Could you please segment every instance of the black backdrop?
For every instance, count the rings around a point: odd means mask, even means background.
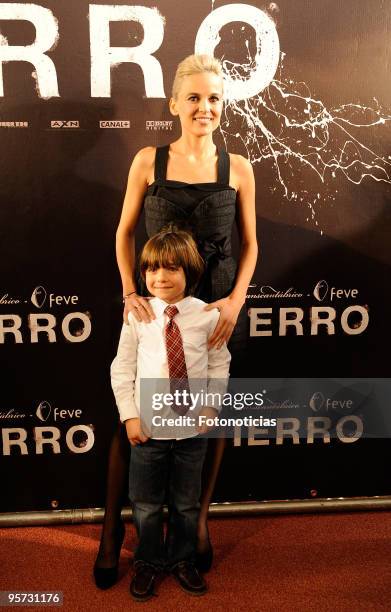
[[[168,0],[139,3],[136,12],[121,0],[116,5],[70,0],[66,2],[0,3],[1,61],[3,94],[0,113],[1,181],[2,189],[1,224],[0,340],[1,344],[2,511],[97,506],[103,503],[107,451],[117,415],[109,383],[109,364],[115,352],[121,321],[121,290],[114,254],[114,239],[131,159],[140,146],[164,144],[178,137],[180,128],[168,112],[167,99],[176,65],[188,53],[211,50],[223,60],[227,78],[240,87],[227,103],[217,144],[247,156],[253,164],[257,189],[257,214],[260,257],[249,292],[252,326],[247,366],[249,377],[387,377],[389,373],[389,263],[391,157],[390,146],[391,94],[389,84],[391,7],[381,0],[336,0],[235,3],[201,1],[188,6]],[[214,498],[223,501],[329,496],[378,495],[391,492],[387,476],[388,443],[381,439],[310,441],[304,435],[296,445],[286,438],[280,445],[271,431],[269,443],[229,445]],[[118,49],[144,45],[145,53],[108,69],[109,47],[118,61]],[[331,415],[326,395],[317,393],[317,383],[308,390],[308,416],[314,415],[316,400]],[[203,24],[219,24],[219,40],[213,42]],[[316,327],[317,308],[334,323]],[[302,325],[284,327],[284,317],[302,317]],[[248,97],[248,83],[257,84],[266,81]],[[145,240],[141,221],[138,242]],[[280,408],[274,400],[275,417]]]

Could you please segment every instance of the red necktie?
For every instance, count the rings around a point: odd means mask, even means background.
[[[178,391],[189,390],[187,372],[182,339],[179,327],[173,319],[179,311],[175,305],[170,305],[165,308],[165,312],[169,319],[165,328],[165,336],[170,382],[170,390],[173,395],[177,389]],[[188,411],[189,407],[180,403],[174,403],[172,407],[175,412],[180,415],[184,415]]]

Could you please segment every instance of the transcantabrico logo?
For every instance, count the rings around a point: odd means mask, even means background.
[[[45,303],[47,295],[46,289],[42,286],[39,286],[34,289],[30,299],[34,306],[38,308],[42,308]]]
[[[78,343],[85,341],[92,333],[91,314],[88,310],[81,312],[79,304],[79,296],[74,294],[50,292],[42,283],[33,289],[30,295],[16,297],[7,292],[0,292],[0,307],[7,306],[12,312],[6,314],[0,313],[0,344],[9,343],[22,344],[28,342],[34,344],[40,342],[56,343],[61,338],[67,342]],[[25,314],[25,309],[29,307],[29,303],[33,308],[32,312]],[[20,306],[23,312],[17,312]],[[52,310],[55,312],[46,312]]]
[[[350,335],[362,334],[367,329],[369,322],[369,309],[368,304],[356,304],[359,294],[358,288],[352,287],[341,287],[330,285],[325,279],[321,279],[309,290],[297,289],[292,286],[281,288],[270,285],[258,285],[254,283],[249,285],[247,295],[250,305],[249,313],[250,319],[250,336],[272,336],[278,327],[278,336],[293,335],[301,336],[306,335],[316,336],[320,334],[333,335],[340,332]],[[315,299],[313,305],[307,305],[310,299]],[[257,302],[261,302],[261,307],[257,307]]]
[[[62,420],[60,421],[75,419],[80,419],[83,413],[82,409],[68,408],[64,408],[54,407],[47,401],[45,400],[40,402],[35,412],[36,417],[41,421],[45,422],[49,420],[57,421]]]
[[[320,280],[315,286],[313,292],[314,297],[320,302],[323,302],[327,297],[331,301],[338,299],[353,299],[357,297],[359,293],[358,288],[339,288],[334,286],[330,287],[329,286],[326,280]]]

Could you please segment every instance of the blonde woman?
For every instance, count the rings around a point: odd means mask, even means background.
[[[220,61],[205,55],[190,55],[178,65],[169,104],[171,113],[180,119],[181,137],[169,145],[157,148],[147,147],[137,153],[130,168],[126,193],[116,237],[117,259],[122,281],[124,304],[124,322],[130,313],[139,321],[149,322],[154,316],[140,279],[136,278],[135,230],[143,207],[147,233],[149,238],[171,222],[191,230],[196,240],[199,251],[205,262],[205,272],[195,295],[209,304],[206,308],[217,308],[221,311],[219,321],[209,345],[219,347],[226,341],[232,356],[230,377],[246,375],[242,370],[247,330],[247,318],[244,304],[248,286],[253,274],[257,258],[255,195],[254,177],[251,165],[244,157],[218,150],[213,141],[213,133],[218,128],[223,108],[223,76]],[[125,427],[121,423],[113,440],[110,452],[105,516],[99,552],[94,568],[95,582],[101,588],[108,588],[116,582],[119,556],[124,534],[124,528],[120,518],[124,492],[127,487],[130,445],[127,439]],[[212,562],[212,553],[207,524],[208,509],[226,442],[222,437],[209,441],[203,474],[203,489],[198,530],[198,551],[197,566],[201,572],[208,571]],[[231,255],[231,232],[236,219],[241,245],[238,263]]]

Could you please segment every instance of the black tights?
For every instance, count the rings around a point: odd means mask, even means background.
[[[128,440],[125,426],[119,422],[112,439],[109,455],[106,489],[106,500],[104,517],[97,563],[101,567],[111,567],[115,565],[117,561],[117,556],[115,542],[115,535],[119,528],[122,507],[128,502],[128,488],[130,453],[130,444]]]

